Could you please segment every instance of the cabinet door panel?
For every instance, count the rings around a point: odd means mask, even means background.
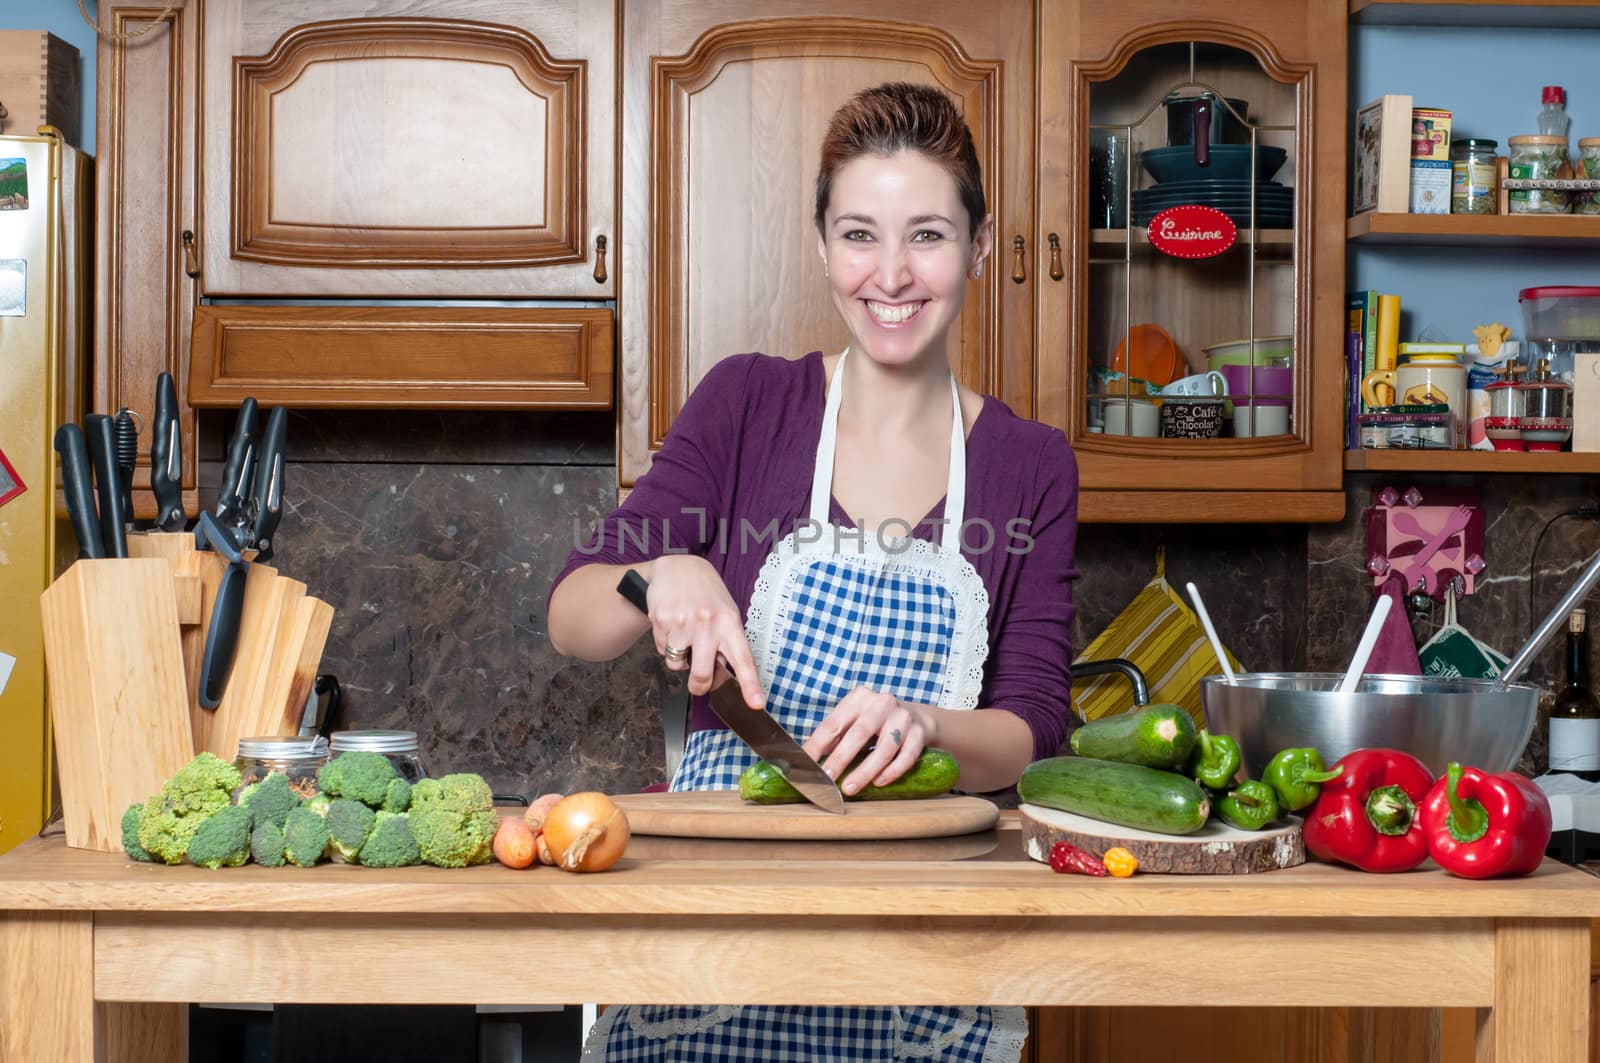
[[[208,295],[609,296],[609,269],[596,281],[596,238],[611,235],[613,189],[614,9],[582,0],[533,6],[453,0],[430,8],[428,19],[394,15],[392,6],[349,0],[317,4],[224,0],[207,5],[205,82],[204,175],[205,227],[203,284]]]
[[[839,350],[849,342],[823,279],[812,213],[818,149],[831,113],[855,91],[895,79],[937,85],[952,94],[972,127],[996,228],[995,253],[981,282],[973,282],[953,336],[952,366],[969,386],[999,395],[1024,414],[1031,414],[1031,283],[1011,282],[1012,239],[1032,231],[1032,4],[1008,0],[979,12],[955,3],[876,5],[871,19],[854,17],[859,8],[836,3],[813,3],[804,18],[765,17],[794,8],[774,2],[693,4],[643,0],[626,6],[624,22],[624,233],[622,317],[623,369],[620,480],[627,487],[644,470],[690,390],[711,365],[730,354],[755,350],[793,358],[815,349]]]

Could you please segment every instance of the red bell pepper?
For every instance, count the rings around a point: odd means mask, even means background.
[[[1529,874],[1539,866],[1552,835],[1552,813],[1547,797],[1531,780],[1517,773],[1491,774],[1452,761],[1422,803],[1421,817],[1432,858],[1449,873],[1470,879]]]
[[[1358,749],[1338,761],[1329,771],[1343,770],[1322,785],[1322,791],[1302,827],[1306,848],[1320,859],[1349,864],[1367,872],[1395,872],[1413,869],[1428,857],[1427,837],[1417,814],[1417,805],[1426,797],[1434,781],[1430,771],[1413,755],[1394,749]]]

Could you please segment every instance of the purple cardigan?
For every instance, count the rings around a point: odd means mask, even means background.
[[[574,549],[551,589],[574,570],[588,563],[635,564],[672,549],[705,556],[719,572],[743,615],[747,610],[757,574],[777,540],[805,520],[826,395],[821,351],[793,360],[756,354],[727,357],[712,367],[692,393],[648,470],[622,505],[603,520],[596,536]],[[984,519],[996,534],[990,548],[980,527],[970,527],[962,552],[979,574],[989,594],[989,652],[979,707],[1007,709],[1023,719],[1033,732],[1036,759],[1055,755],[1071,728],[1070,673],[1078,470],[1070,447],[1061,431],[1018,417],[998,398],[987,395],[967,441],[966,521]],[[693,700],[690,726],[696,730],[722,726],[701,696]],[[943,499],[913,533],[924,540],[937,538]],[[1019,531],[1033,542],[1023,553],[1024,540],[1007,533],[1008,523],[1019,518],[1031,522]],[[831,519],[843,527],[854,525],[835,499]],[[778,534],[762,536],[776,518]]]

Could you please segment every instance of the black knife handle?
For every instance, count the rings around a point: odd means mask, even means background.
[[[212,514],[203,512],[198,519],[195,530],[196,546],[199,549],[209,548],[222,555],[231,564],[238,564],[244,562],[240,546],[235,539],[232,531],[222,524],[219,518]]]
[[[99,414],[88,414],[85,419],[88,448],[94,469],[99,507],[100,528],[106,556],[117,558],[127,558],[124,514],[116,467],[114,425],[111,417]]]
[[[277,406],[269,415],[256,462],[254,484],[251,494],[252,503],[248,508],[253,518],[250,538],[257,552],[256,561],[265,562],[272,558],[275,532],[281,520],[284,480],[287,408]]]
[[[171,374],[164,371],[158,375],[154,422],[152,428],[150,485],[158,507],[156,523],[161,530],[171,532],[181,531],[186,521],[182,500],[182,453],[179,433],[178,404],[175,382]]]
[[[242,401],[226,457],[218,494],[217,515],[228,518],[230,523],[239,516],[242,502],[249,488],[255,449],[258,402],[252,397],[247,397]]]
[[[648,616],[648,604],[647,600],[648,582],[635,570],[630,568],[623,575],[617,587],[617,591],[643,614]]]
[[[139,428],[135,413],[126,407],[121,407],[113,418],[113,435],[115,447],[115,462],[118,473],[117,484],[125,520],[132,521],[134,512],[132,489],[133,476],[137,464]]]
[[[80,556],[88,558],[103,558],[105,553],[97,515],[87,443],[83,430],[75,423],[60,425],[54,436],[54,448],[61,458],[63,490],[70,518],[80,549]]]
[[[237,648],[246,586],[247,564],[231,564],[224,575],[213,604],[212,615],[203,654],[199,692],[200,706],[214,710],[220,702],[232,669]]]

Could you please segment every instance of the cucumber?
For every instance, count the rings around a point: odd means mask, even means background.
[[[959,778],[959,764],[953,754],[940,748],[930,747],[924,749],[910,771],[883,787],[868,785],[854,795],[844,795],[850,801],[909,799],[939,796],[953,789]],[[781,804],[802,802],[806,799],[788,782],[774,765],[765,761],[758,761],[740,775],[739,792],[742,800],[762,804]]]
[[[1136,764],[1154,768],[1177,770],[1184,765],[1196,742],[1197,732],[1191,717],[1182,707],[1168,704],[1154,704],[1135,711],[1095,721],[1078,728],[1071,736],[1071,750],[1082,757]]]
[[[1198,782],[1176,773],[1140,765],[1080,757],[1057,757],[1036,761],[1023,770],[1018,786],[1019,797],[1026,803],[1057,809],[1116,824],[1172,835],[1184,835],[1196,832],[1206,824],[1212,802]]]

